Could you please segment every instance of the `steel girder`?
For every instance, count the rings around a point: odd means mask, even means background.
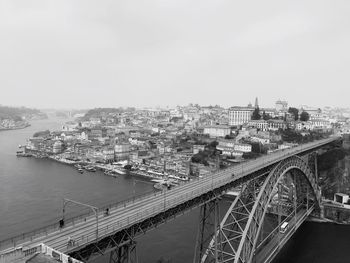
[[[229,190],[240,185],[244,184],[247,180],[251,180],[255,178],[260,178],[262,175],[265,176],[272,170],[272,166],[268,167],[265,167],[260,170],[247,175],[245,178],[232,181],[227,184],[217,188],[198,197],[194,198],[175,207],[169,209],[148,219],[138,222],[122,230],[116,232],[111,235],[104,237],[102,237],[95,241],[82,247],[74,248],[74,251],[69,252],[69,255],[82,261],[87,262],[112,251],[119,247],[123,246],[129,242],[134,241],[137,236],[144,234],[152,229],[173,219],[179,216],[216,199],[219,198]]]
[[[294,177],[299,178],[293,183],[301,184],[300,177],[305,178],[308,185],[307,189],[310,188],[318,206],[320,202],[320,193],[315,176],[311,170],[307,162],[297,156],[292,156],[278,163],[264,180],[259,193],[255,199],[252,194],[248,199],[246,192],[250,190],[246,186],[232,204],[221,223],[219,232],[213,232],[222,237],[223,242],[222,247],[227,246],[231,249],[217,252],[217,254],[226,256],[222,258],[208,257],[213,248],[211,245],[199,262],[230,262],[241,263],[252,262],[256,247],[258,242],[259,236],[269,204],[273,195],[274,190],[287,172],[293,172]],[[299,188],[301,192],[306,190]]]
[[[136,246],[136,242],[131,241],[131,242],[115,249],[110,252],[110,256],[109,263],[138,263],[138,260]]]
[[[199,219],[200,221],[196,245],[194,258],[194,262],[203,257],[203,253],[208,246],[211,241],[211,247],[214,248],[210,251],[214,256],[218,249],[218,244],[222,245],[220,235],[216,235],[213,239],[213,233],[217,233],[220,227],[219,225],[220,221],[219,210],[219,203],[218,198],[212,201],[201,206],[200,211]],[[205,252],[208,253],[208,250]],[[218,257],[218,255],[215,256]]]
[[[220,224],[220,228],[216,231],[212,231],[211,240],[205,252],[199,253],[202,257],[197,257],[194,262],[233,262],[237,249],[245,228],[248,222],[249,217],[262,184],[263,184],[268,173],[260,176],[243,184],[239,194],[231,204],[226,214]],[[218,240],[222,242],[218,246],[217,242]]]

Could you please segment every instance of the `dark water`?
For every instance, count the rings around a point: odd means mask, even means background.
[[[30,137],[35,131],[47,129],[54,130],[61,126],[60,120],[51,119],[33,122],[31,127],[21,130],[8,131],[0,132],[0,240],[37,228],[43,225],[56,222],[61,214],[62,198],[69,198],[94,205],[99,206],[115,201],[120,201],[132,196],[154,190],[152,185],[140,179],[136,181],[129,176],[120,176],[116,178],[105,176],[100,172],[79,174],[74,168],[50,160],[29,158],[16,158],[15,153],[19,144],[24,144],[26,139]],[[286,246],[275,262],[298,262],[302,263],[311,262],[350,262],[350,248],[350,227],[335,225],[312,223],[305,223]],[[198,209],[193,211],[178,218],[146,234],[138,239],[138,248],[139,262],[154,263],[160,258],[171,259],[171,263],[192,262],[198,223]],[[100,257],[95,263],[102,263],[108,262],[107,257]],[[77,209],[72,207],[70,212]]]

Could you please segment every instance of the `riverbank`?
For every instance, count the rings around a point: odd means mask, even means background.
[[[338,223],[334,221],[326,218],[322,218],[312,217],[311,216],[309,217],[305,220],[309,222],[322,223]]]
[[[0,128],[0,132],[2,131],[6,131],[17,130],[24,129],[31,126],[31,124],[29,123],[25,123],[27,124],[19,126],[8,128]]]

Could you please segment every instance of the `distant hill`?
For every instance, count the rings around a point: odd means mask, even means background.
[[[83,118],[85,120],[87,120],[93,117],[101,117],[102,115],[106,115],[116,113],[120,113],[124,111],[123,108],[96,108],[88,111]]]
[[[33,119],[43,119],[48,118],[46,114],[37,109],[33,109],[24,107],[12,107],[0,105],[0,120],[3,119],[9,119],[17,121],[24,119],[28,120]]]

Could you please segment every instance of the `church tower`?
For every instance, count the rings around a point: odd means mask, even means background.
[[[258,108],[259,107],[258,102],[258,98],[256,96],[255,103],[255,108]]]

